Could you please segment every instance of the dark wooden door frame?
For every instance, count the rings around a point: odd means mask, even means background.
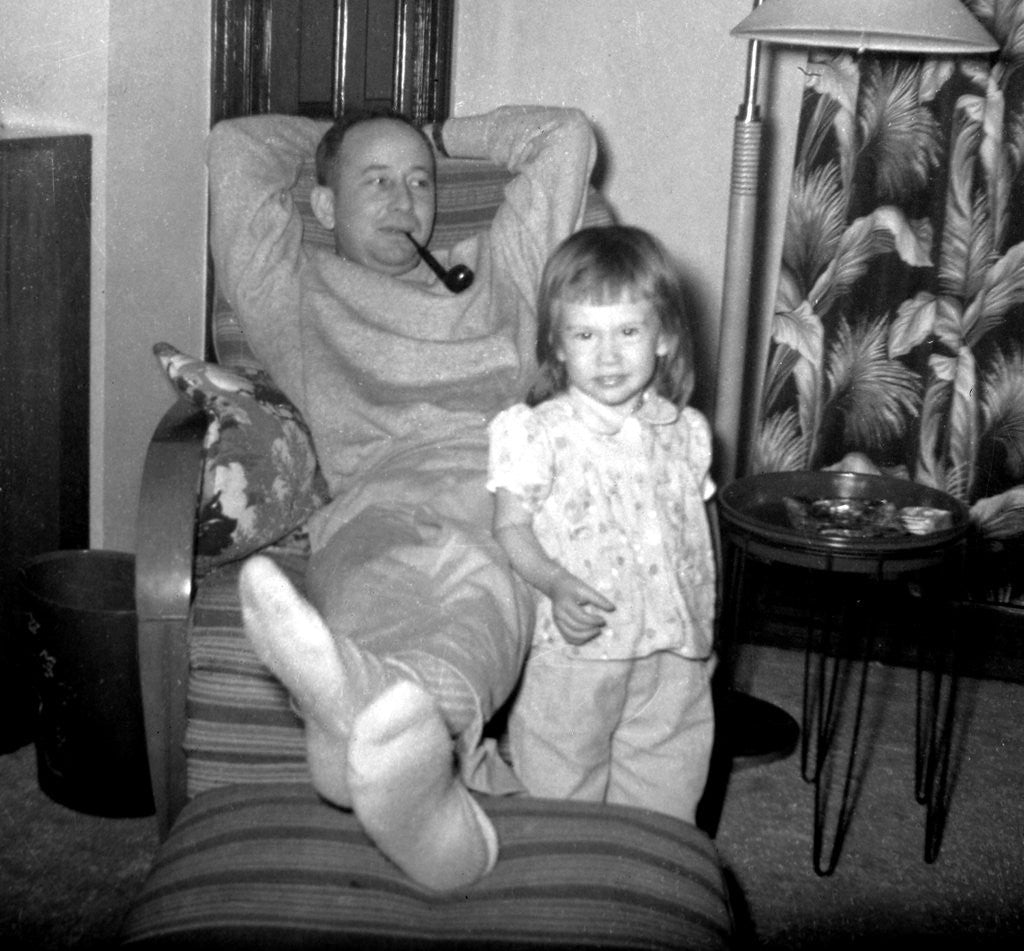
[[[223,118],[269,112],[271,78],[270,73],[273,0],[214,0],[212,16],[211,124]],[[454,0],[399,0],[395,26],[395,63],[393,108],[423,123],[446,117],[449,110]],[[343,77],[349,5],[348,0],[335,0],[335,35],[333,73],[335,79],[334,104],[335,116],[345,109]]]

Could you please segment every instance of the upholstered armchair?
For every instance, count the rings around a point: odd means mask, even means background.
[[[320,801],[307,778],[302,729],[284,689],[254,655],[243,632],[237,593],[237,575],[243,559],[258,549],[274,557],[301,590],[307,552],[301,524],[323,500],[315,459],[302,419],[254,358],[229,308],[218,299],[213,322],[217,365],[190,357],[165,344],[156,348],[157,357],[181,396],[155,431],[143,472],[136,559],[140,667],[151,776],[161,842],[150,873],[125,922],[122,941],[137,947],[573,947],[720,948],[731,944],[732,923],[723,874],[713,842],[697,828],[667,816],[630,808],[516,797],[480,797],[501,838],[501,857],[490,876],[456,895],[437,895],[412,882],[373,846],[351,814]],[[499,202],[507,173],[486,163],[446,160],[439,167],[437,227],[432,247],[451,245],[466,231],[486,226]],[[330,242],[307,208],[312,168],[307,168],[293,190],[305,223],[304,241]],[[588,203],[587,224],[607,220],[608,211],[595,191]]]

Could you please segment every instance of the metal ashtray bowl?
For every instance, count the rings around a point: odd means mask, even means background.
[[[840,497],[826,498],[813,498],[786,496],[783,500],[790,523],[798,530],[815,532],[822,535],[840,538],[869,538],[903,533],[904,529],[897,506],[886,499]]]

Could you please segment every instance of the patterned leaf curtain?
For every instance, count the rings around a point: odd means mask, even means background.
[[[976,599],[1024,606],[1024,0],[964,0],[1003,48],[990,58],[930,58],[842,53],[812,57],[804,94],[770,346],[755,437],[753,471],[775,471],[843,466],[908,478],[946,491],[969,504],[972,516],[971,585]]]

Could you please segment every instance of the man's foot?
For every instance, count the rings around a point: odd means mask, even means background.
[[[349,734],[356,715],[389,684],[379,659],[360,650],[349,639],[335,639],[316,610],[301,596],[280,569],[267,557],[253,556],[241,569],[239,588],[245,630],[259,657],[291,693],[304,720],[308,760],[315,788],[329,801],[348,808],[351,804],[346,773]]]
[[[415,684],[405,681],[392,686],[359,715],[353,726],[349,746],[348,777],[355,813],[379,849],[416,881],[437,891],[448,891],[472,884],[493,869],[499,849],[495,827],[459,779],[455,771],[452,741],[432,697]]]

